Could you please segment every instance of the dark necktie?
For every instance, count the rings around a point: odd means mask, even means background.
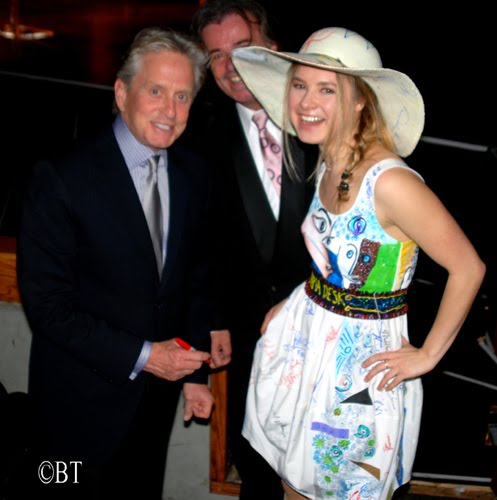
[[[158,166],[160,155],[153,155],[148,160],[149,171],[145,181],[145,186],[142,205],[150,233],[156,258],[159,275],[161,274],[163,265],[162,252],[163,230],[161,202],[157,183],[158,177]]]
[[[282,160],[282,149],[274,137],[269,132],[266,127],[268,117],[264,110],[260,110],[252,118],[256,125],[259,131],[259,135],[264,164],[267,171],[278,196],[280,196],[281,188]]]

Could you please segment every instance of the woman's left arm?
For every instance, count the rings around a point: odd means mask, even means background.
[[[434,322],[421,348],[415,348],[406,339],[399,350],[374,354],[364,362],[363,367],[373,367],[364,380],[369,381],[381,372],[386,372],[377,388],[391,390],[404,380],[420,376],[433,369],[450,347],[464,323],[480,287],[485,274],[485,265],[479,257],[475,249],[460,227],[436,195],[418,178],[408,170],[396,168],[384,173],[378,180],[375,190],[375,201],[378,217],[386,231],[394,237],[403,241],[411,239],[434,261],[447,271],[448,277]]]

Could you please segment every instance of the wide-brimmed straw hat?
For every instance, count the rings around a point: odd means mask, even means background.
[[[361,77],[376,94],[381,111],[395,144],[397,154],[403,157],[410,155],[419,141],[424,125],[424,105],[422,97],[414,82],[406,75],[396,70],[383,68],[378,51],[370,42],[357,33],[338,27],[322,29],[312,34],[304,44],[298,53],[280,52],[256,46],[235,49],[232,54],[233,64],[250,91],[265,109],[273,121],[282,128],[295,135],[292,124],[284,124],[284,97],[288,72],[293,62],[318,68]]]

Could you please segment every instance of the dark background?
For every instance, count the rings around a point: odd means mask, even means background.
[[[313,31],[328,26],[340,26],[359,32],[378,47],[384,66],[405,72],[414,80],[424,97],[426,108],[426,124],[423,136],[455,141],[459,148],[422,143],[406,161],[421,174],[454,215],[475,245],[489,269],[481,292],[455,345],[434,372],[424,377],[425,397],[421,437],[415,468],[416,472],[467,476],[490,477],[495,469],[495,449],[484,445],[491,405],[497,403],[495,390],[449,376],[444,371],[453,372],[492,384],[497,384],[497,367],[478,345],[477,340],[486,333],[495,339],[496,282],[496,257],[494,238],[497,129],[496,120],[497,102],[494,76],[497,44],[495,21],[490,2],[467,2],[460,7],[414,2],[380,3],[341,2],[309,0],[291,3],[268,0],[264,4],[267,8],[276,37],[284,50],[296,51]],[[72,145],[75,140],[92,134],[112,118],[112,84],[123,53],[137,30],[152,25],[188,31],[190,20],[197,7],[196,2],[173,3],[164,1],[19,0],[20,23],[54,31],[53,37],[37,41],[15,41],[0,37],[0,126],[2,150],[0,169],[0,235],[16,235],[24,183],[34,162],[58,154]],[[419,345],[430,328],[445,280],[445,273],[421,253],[414,289],[411,293],[410,332],[414,344]],[[0,26],[9,22],[12,2],[0,0]],[[467,144],[481,146],[482,152],[467,150]]]
[[[425,135],[496,146],[496,127],[493,121],[497,109],[494,78],[497,42],[495,19],[490,2],[473,1],[454,6],[437,7],[435,2],[370,2],[366,3],[313,0],[296,1],[262,0],[267,9],[275,35],[284,50],[297,50],[311,32],[326,26],[340,26],[357,31],[376,45],[386,66],[408,73],[425,96],[427,116]],[[0,69],[48,75],[72,80],[111,85],[122,53],[138,29],[151,25],[167,26],[182,30],[188,30],[191,17],[198,4],[193,1],[180,2],[127,0],[18,0],[21,23],[53,30],[56,37],[43,41],[12,45],[4,42],[0,44]],[[0,22],[8,22],[12,2],[0,0]]]

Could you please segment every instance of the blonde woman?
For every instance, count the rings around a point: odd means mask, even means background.
[[[418,89],[406,74],[382,67],[380,56],[372,44],[358,34],[341,28],[325,28],[311,35],[298,53],[282,53],[257,47],[234,50],[233,62],[245,83],[275,122],[304,142],[319,145],[322,159],[316,170],[316,194],[301,229],[314,264],[308,280],[297,287],[288,299],[269,312],[262,328],[264,334],[256,346],[243,435],[280,475],[288,498],[386,499],[409,480],[417,444],[422,404],[421,376],[434,368],[452,344],[469,311],[483,279],[485,267],[465,234],[429,187],[402,159],[414,150],[424,127],[424,104]],[[419,248],[447,270],[448,277],[436,318],[422,345],[417,348],[408,342],[406,293],[414,275]]]

